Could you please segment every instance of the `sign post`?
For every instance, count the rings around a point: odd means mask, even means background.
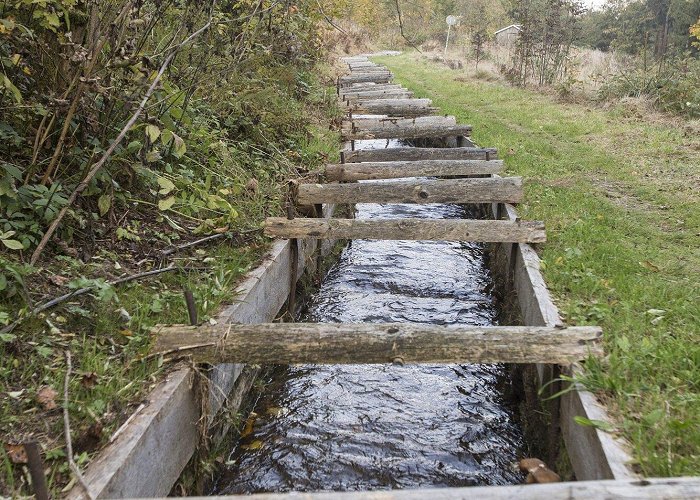
[[[446,17],[446,22],[448,26],[447,36],[445,46],[444,52],[444,56],[446,57],[448,46],[450,34],[451,27],[457,24],[458,20],[458,17],[451,15],[450,15]]]

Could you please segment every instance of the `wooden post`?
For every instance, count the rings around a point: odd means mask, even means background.
[[[290,241],[290,289],[287,304],[287,309],[291,322],[294,322],[296,318],[295,314],[296,310],[296,286],[298,278],[298,268],[299,250],[298,239],[292,238]],[[296,187],[294,182],[290,181],[288,187],[287,220],[294,220],[294,207],[296,199]]]
[[[49,500],[50,496],[49,495],[47,483],[44,471],[44,463],[41,456],[41,447],[37,441],[31,441],[23,444],[27,457],[27,463],[32,481],[32,486],[37,500]]]
[[[191,325],[197,325],[198,321],[198,316],[196,304],[194,298],[192,291],[188,289],[184,289],[184,296],[188,312],[189,320]]]

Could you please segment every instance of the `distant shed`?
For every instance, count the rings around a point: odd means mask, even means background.
[[[519,34],[522,29],[522,26],[517,24],[513,24],[511,25],[500,29],[494,33],[494,39],[497,44],[506,46],[513,45],[516,41]]]

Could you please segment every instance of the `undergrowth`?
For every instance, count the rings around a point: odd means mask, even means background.
[[[220,305],[236,300],[232,292],[243,274],[258,262],[268,246],[259,229],[266,216],[283,214],[288,179],[314,175],[315,168],[334,159],[338,146],[333,78],[323,60],[321,18],[316,5],[289,6],[273,2],[197,3],[49,0],[42,2],[13,2],[0,8],[0,442],[0,495],[31,495],[23,443],[36,439],[42,447],[50,490],[55,497],[76,482],[68,467],[62,416],[67,351],[74,360],[67,398],[75,460],[81,470],[134,410],[168,367],[146,357],[154,323],[188,323],[182,290],[193,291],[201,322],[214,318]],[[80,291],[53,307],[40,310],[53,298]],[[119,280],[161,269],[166,272],[123,283]],[[217,238],[177,252],[177,247],[211,236]],[[154,91],[138,116],[139,106],[155,81]]]

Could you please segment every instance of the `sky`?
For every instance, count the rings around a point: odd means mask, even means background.
[[[584,2],[588,8],[596,8],[602,6],[605,2],[607,0],[584,0]]]

